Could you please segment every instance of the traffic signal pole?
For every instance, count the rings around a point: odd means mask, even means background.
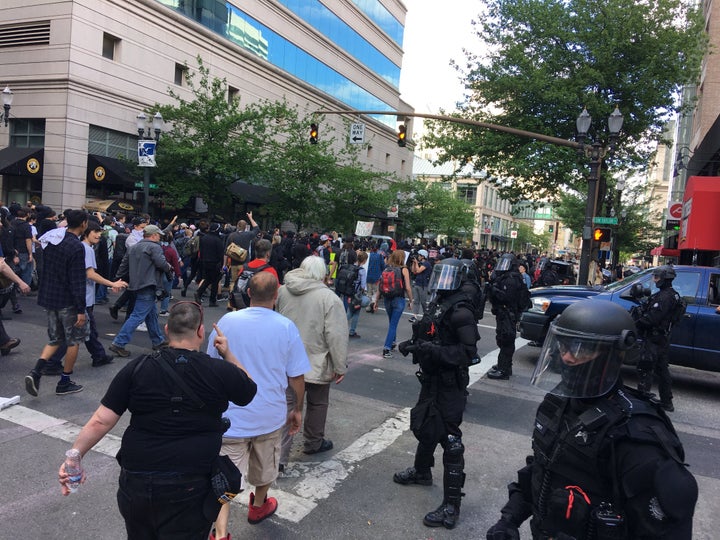
[[[590,158],[590,173],[588,179],[588,192],[582,237],[582,245],[578,281],[581,285],[587,283],[593,246],[592,237],[593,219],[595,215],[596,209],[602,160],[606,154],[614,145],[614,140],[609,149],[605,148],[597,141],[591,144],[569,140],[505,126],[461,118],[453,116],[428,114],[411,112],[385,111],[333,110],[318,110],[315,114],[361,115],[385,115],[396,116],[400,118],[417,117],[450,122],[493,130],[533,139],[555,145],[568,147],[574,149]],[[611,139],[618,136],[611,131]],[[620,115],[616,107],[615,114]]]

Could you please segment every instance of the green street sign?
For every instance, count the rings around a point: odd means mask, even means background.
[[[136,182],[134,185],[134,187],[138,188],[142,188],[144,187],[144,183],[142,182]],[[150,183],[149,186],[150,189],[157,189],[157,184]]]
[[[594,217],[593,219],[593,223],[596,224],[608,224],[617,225],[618,223],[618,218],[616,217]]]

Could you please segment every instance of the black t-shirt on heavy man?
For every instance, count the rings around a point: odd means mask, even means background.
[[[132,416],[122,439],[121,449],[117,458],[122,467],[130,471],[171,472],[202,474],[208,473],[220,450],[222,434],[220,418],[230,401],[241,406],[247,405],[254,397],[257,389],[256,384],[239,368],[220,359],[211,358],[204,353],[180,349],[165,349],[157,358],[141,356],[129,362],[113,379],[101,403],[121,416],[128,409]],[[184,395],[173,380],[157,362],[166,361],[205,405],[201,411],[190,397]],[[170,398],[183,396],[180,413],[173,414]],[[142,365],[136,371],[136,367],[141,361]]]

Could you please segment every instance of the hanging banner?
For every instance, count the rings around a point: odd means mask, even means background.
[[[357,236],[364,237],[371,235],[374,227],[374,221],[365,222],[363,221],[358,221],[356,225],[355,233]]]
[[[138,165],[142,167],[155,167],[156,165],[155,153],[156,145],[156,141],[152,140],[138,140]]]

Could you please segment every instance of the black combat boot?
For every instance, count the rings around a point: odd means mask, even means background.
[[[448,529],[453,529],[455,526],[459,516],[460,506],[448,503],[444,501],[437,509],[427,514],[426,515],[423,520],[424,525],[431,527],[444,527]]]
[[[398,472],[393,475],[393,481],[400,484],[405,485],[415,484],[427,486],[432,485],[432,471],[422,472],[418,472],[414,467],[410,467],[402,471]]]

